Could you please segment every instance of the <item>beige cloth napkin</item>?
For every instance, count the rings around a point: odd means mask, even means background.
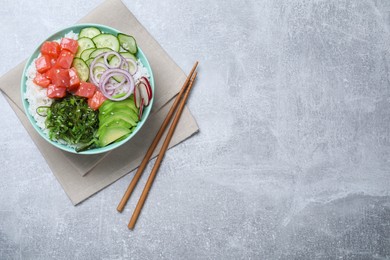
[[[78,155],[62,151],[48,144],[32,127],[24,113],[20,91],[20,80],[25,61],[20,64],[0,78],[0,88],[6,96],[7,100],[46,160],[53,173],[74,205],[81,202],[126,174],[138,167],[173,102],[173,98],[178,92],[185,80],[185,73],[181,70],[120,0],[106,0],[88,15],[79,21],[79,23],[95,23],[107,25],[129,34],[134,35],[138,44],[147,57],[152,68],[155,81],[155,99],[151,114],[142,129],[132,140],[120,147],[106,154],[94,155]],[[195,120],[187,107],[183,113],[170,144],[170,148],[191,136],[199,130]],[[153,158],[157,155],[161,145],[162,141],[155,151]],[[118,199],[124,191],[119,191]],[[111,16],[114,12],[116,19]]]

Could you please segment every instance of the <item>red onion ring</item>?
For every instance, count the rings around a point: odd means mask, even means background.
[[[116,101],[124,100],[132,94],[134,89],[134,80],[130,73],[127,71],[119,69],[107,69],[102,75],[98,86],[99,86],[100,91],[109,99]],[[108,81],[115,76],[123,76],[124,80],[116,84]],[[117,90],[122,87],[124,92],[120,93],[115,93],[117,94],[121,94],[125,93],[126,94],[118,98],[114,98],[113,95],[115,92]]]
[[[100,54],[95,57],[90,66],[90,81],[97,86],[103,94],[105,96],[109,99],[116,101],[119,101],[127,98],[133,93],[135,85],[133,75],[138,71],[138,67],[137,62],[132,59],[127,59],[123,57],[120,53],[113,51],[109,51]],[[111,56],[115,56],[119,59],[119,63],[116,65],[110,65],[109,60]],[[125,95],[116,98],[112,96],[118,94],[123,94]],[[103,68],[103,70],[96,70],[97,66]],[[122,80],[118,82],[118,75]],[[99,61],[100,58],[103,58],[103,62]],[[118,93],[119,90],[122,93]],[[117,78],[114,79],[115,75]]]
[[[135,74],[138,70],[138,66],[136,62],[137,61],[135,61],[132,59],[125,59],[127,64],[128,64],[128,62],[132,63],[134,68],[134,71],[130,71],[130,66],[129,69],[128,69],[131,75],[135,75]]]

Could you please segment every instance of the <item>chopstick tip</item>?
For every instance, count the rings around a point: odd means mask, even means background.
[[[194,64],[192,69],[191,70],[190,75],[193,74],[193,73],[196,69],[198,65],[199,62],[197,60]]]
[[[134,225],[131,225],[131,223],[128,224],[128,229],[131,230],[135,229],[134,228]]]

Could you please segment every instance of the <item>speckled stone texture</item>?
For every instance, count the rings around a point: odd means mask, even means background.
[[[188,72],[196,60],[200,61],[199,78],[189,100],[189,107],[199,124],[200,132],[185,142],[168,151],[134,231],[129,231],[126,226],[148,176],[143,177],[124,212],[120,215],[115,209],[134,173],[131,173],[76,207],[72,205],[3,96],[0,99],[0,259],[390,259],[390,85],[389,81],[390,49],[390,1],[381,0],[337,0],[191,1],[125,1],[126,5],[184,71]],[[77,21],[102,2],[98,0],[82,1],[2,0],[0,5],[1,55],[0,75],[5,73],[30,55],[37,45],[50,34]]]

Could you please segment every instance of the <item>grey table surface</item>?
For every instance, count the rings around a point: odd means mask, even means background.
[[[168,152],[134,231],[129,231],[126,226],[143,185],[139,185],[124,214],[118,214],[115,208],[132,177],[131,173],[76,207],[72,205],[42,157],[4,98],[0,95],[0,259],[320,259],[390,259],[390,94],[389,72],[390,58],[390,2],[386,0],[330,0],[196,1],[126,1],[126,5],[184,71],[189,71],[196,59],[200,61],[199,78],[189,101],[189,106],[199,125],[200,132]],[[99,0],[82,1],[0,0],[1,59],[0,76],[29,56],[41,41],[56,30],[73,24],[103,1]]]

